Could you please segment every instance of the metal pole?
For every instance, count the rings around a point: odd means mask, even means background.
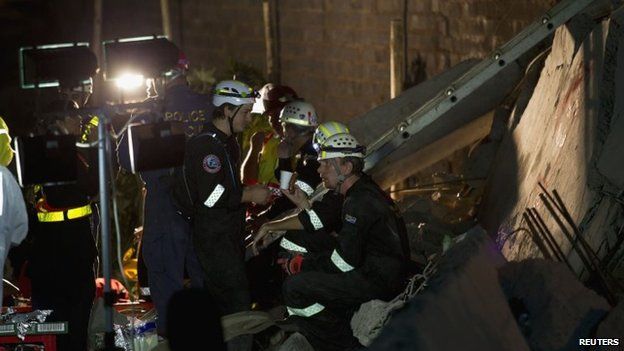
[[[173,42],[170,11],[169,0],[160,0],[162,21],[163,33],[167,38]]]
[[[107,185],[108,181],[108,171],[107,173],[108,161],[109,139],[107,134],[108,118],[103,112],[97,115],[100,119],[98,126],[98,161],[100,207],[101,237],[101,253],[104,281],[104,293],[105,333],[104,340],[105,350],[114,350],[113,312],[112,307],[113,301],[111,291],[110,245],[109,196]]]
[[[529,227],[529,233],[530,233],[533,240],[533,241],[542,253],[545,259],[550,260],[552,260],[552,256],[548,250],[546,248],[543,242],[539,236],[538,232],[526,211],[524,214],[523,212],[523,217],[525,221]]]
[[[399,95],[403,90],[405,79],[405,58],[404,24],[401,19],[395,19],[391,21],[390,40],[390,89],[391,87],[390,96],[391,99]]]
[[[103,0],[94,0],[93,35],[91,45],[92,50],[96,56],[98,62],[98,66],[101,66],[103,62],[102,51],[102,18]],[[103,85],[102,72],[101,70],[94,76],[93,89],[94,93],[90,100],[91,105],[100,105],[103,99]]]
[[[574,270],[568,261],[566,256],[561,249],[558,243],[554,238],[552,234],[539,214],[535,208],[529,208],[528,211],[529,215],[534,219],[538,226],[544,235],[552,245],[561,261],[565,263],[569,268],[573,272],[576,274]]]
[[[595,270],[593,266],[583,251],[576,242],[564,224],[558,216],[552,204],[548,200],[544,194],[539,194],[540,198],[555,221],[558,225],[564,235],[568,240],[571,244],[572,248],[574,249],[586,268],[590,273]]]
[[[265,45],[267,78],[273,83],[280,83],[281,78],[280,69],[279,44],[279,29],[278,27],[277,0],[263,0],[262,6],[263,12],[263,18],[265,41]]]

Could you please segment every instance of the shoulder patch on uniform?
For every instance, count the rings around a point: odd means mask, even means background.
[[[348,214],[346,214],[345,217],[345,221],[349,222],[347,223],[355,224],[357,220],[356,217],[352,216]]]
[[[205,156],[202,162],[202,165],[205,171],[213,174],[219,172],[221,168],[221,162],[218,156],[214,155],[215,154],[212,154]]]

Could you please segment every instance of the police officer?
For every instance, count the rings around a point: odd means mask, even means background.
[[[78,147],[77,174],[77,182],[68,184],[47,186],[36,186],[37,198],[35,208],[37,217],[32,229],[32,245],[29,258],[28,271],[32,286],[32,305],[34,309],[49,309],[53,311],[49,319],[53,321],[67,321],[71,333],[62,335],[57,338],[59,350],[85,350],[87,346],[87,328],[91,309],[95,293],[95,282],[94,265],[97,255],[97,251],[92,230],[92,200],[98,193],[97,160],[90,159],[90,153]],[[41,125],[47,133],[81,135],[81,118],[74,111],[78,109],[78,104],[70,100],[56,100],[47,107],[48,116]]]
[[[283,267],[291,275],[285,282],[283,288],[284,299],[289,314],[302,333],[317,350],[343,350],[359,347],[358,342],[353,336],[350,326],[351,316],[361,303],[374,299],[388,299],[401,290],[406,266],[407,243],[404,226],[395,209],[393,202],[369,177],[362,173],[364,149],[351,134],[336,134],[328,139],[321,148],[319,156],[320,166],[318,170],[325,186],[345,195],[345,200],[342,210],[342,224],[337,236],[337,243],[333,249],[322,252],[295,256],[282,262]]]
[[[214,110],[212,123],[207,124],[201,134],[190,139],[187,144],[183,171],[173,193],[185,215],[192,217],[193,241],[198,257],[204,271],[205,287],[215,300],[224,315],[249,310],[251,306],[248,284],[244,267],[243,245],[244,237],[245,203],[266,203],[270,194],[267,188],[260,185],[242,186],[240,178],[240,150],[234,134],[242,132],[251,120],[251,109],[254,101],[255,93],[249,86],[239,81],[222,81],[216,85],[213,95]],[[245,344],[244,349],[250,346],[251,338],[244,337],[241,341]]]
[[[173,293],[183,288],[184,284],[185,268],[190,278],[192,287],[201,287],[203,283],[203,275],[192,246],[189,224],[177,214],[171,198],[171,186],[175,169],[162,169],[142,172],[141,177],[145,183],[146,190],[144,212],[144,224],[141,246],[142,254],[147,270],[149,292],[158,314],[157,326],[159,335],[166,335],[166,322],[167,304]],[[164,103],[164,114],[160,114],[155,111],[138,115],[132,119],[130,123],[153,123],[161,120],[182,122],[185,126],[185,132],[188,137],[198,134],[204,124],[210,121],[213,107],[208,96],[193,92],[188,85],[185,76],[190,64],[181,51],[177,64],[160,78],[153,81],[152,86],[159,90],[160,97],[151,98]],[[121,167],[127,170],[131,170],[127,136],[123,134],[118,144],[118,156]]]

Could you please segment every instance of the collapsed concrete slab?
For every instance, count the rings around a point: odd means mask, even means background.
[[[527,345],[519,329],[498,281],[497,268],[504,264],[504,260],[482,229],[476,227],[467,232],[462,240],[449,249],[438,265],[438,271],[424,292],[414,297],[403,310],[396,313],[381,334],[370,347],[371,350],[476,350],[482,351],[529,350]]]
[[[471,144],[489,134],[492,121],[491,115],[484,116],[499,104],[517,84],[523,75],[521,66],[516,63],[511,63],[491,80],[484,84],[473,94],[460,102],[416,134],[412,135],[406,143],[375,165],[369,172],[382,187],[387,187],[392,184],[404,179],[437,161],[444,159],[454,152]],[[476,59],[462,63],[404,92],[396,98],[350,121],[349,127],[354,135],[365,145],[372,143],[437,95],[442,94],[455,81],[476,64]]]
[[[479,220],[492,235],[506,235],[526,226],[522,220],[522,213],[528,208],[536,208],[554,234],[565,253],[570,252],[570,243],[563,239],[561,231],[540,200],[540,181],[547,189],[559,191],[575,223],[582,227],[586,214],[592,218],[595,214],[591,210],[598,207],[599,195],[595,190],[595,171],[594,160],[600,145],[601,128],[605,119],[602,84],[605,78],[605,42],[613,26],[606,20],[594,24],[590,32],[586,31],[587,21],[573,22],[556,30],[552,47],[532,96],[520,119],[501,144],[480,210]],[[508,259],[513,260],[539,256],[538,251],[526,232],[518,232],[503,246],[503,252]],[[594,248],[599,248],[601,240],[599,232],[595,232],[596,237],[585,237]],[[572,254],[570,258],[572,265],[582,274],[581,263],[576,255]]]

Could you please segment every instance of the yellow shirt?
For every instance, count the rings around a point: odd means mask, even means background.
[[[13,151],[10,145],[11,140],[8,127],[2,117],[0,117],[0,165],[7,166],[12,161],[13,157]]]
[[[259,157],[258,172],[258,183],[263,184],[274,183],[279,185],[279,181],[275,178],[275,170],[278,165],[277,149],[280,141],[275,132],[268,135],[266,139]]]

